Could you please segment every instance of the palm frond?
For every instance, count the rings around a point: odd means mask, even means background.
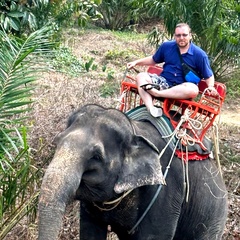
[[[47,53],[51,52],[52,44],[48,39],[50,27],[45,27],[35,32],[23,40],[7,35],[5,31],[0,31],[0,44],[1,42],[0,56],[0,119],[10,117],[29,110],[29,109],[24,107],[32,102],[30,98],[32,87],[31,83],[35,81],[39,72],[43,70],[43,64],[46,60],[45,57]],[[18,120],[17,115],[12,121],[17,122]]]
[[[0,124],[0,216],[0,239],[6,235],[18,220],[22,218],[24,215],[29,214],[29,204],[31,204],[31,209],[34,209],[33,198],[28,203],[28,198],[27,194],[33,194],[36,183],[35,175],[37,171],[31,164],[31,158],[27,141],[27,133],[26,128],[22,126],[25,116],[23,112],[30,111],[31,95],[34,83],[38,76],[45,68],[46,57],[52,52],[52,44],[49,40],[50,27],[45,27],[33,33],[24,40],[8,35],[4,31],[0,31]]]

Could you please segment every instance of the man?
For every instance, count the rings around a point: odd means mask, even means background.
[[[162,109],[154,106],[152,96],[157,97],[179,99],[187,99],[196,97],[198,94],[198,86],[194,83],[185,81],[179,53],[179,50],[184,62],[193,69],[200,74],[201,77],[207,81],[209,91],[217,92],[214,88],[214,77],[212,69],[211,69],[207,54],[200,48],[191,42],[192,37],[189,25],[185,23],[179,23],[175,29],[175,40],[164,42],[159,48],[153,56],[146,57],[126,64],[129,69],[137,65],[153,65],[164,62],[163,71],[159,76],[155,76],[146,72],[139,73],[136,79],[139,93],[147,108],[153,117],[158,117],[162,115]],[[153,86],[157,84],[159,85],[160,90],[158,90]]]

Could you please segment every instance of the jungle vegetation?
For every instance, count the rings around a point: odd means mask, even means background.
[[[240,88],[236,78],[239,72],[240,20],[240,3],[236,0],[199,0],[195,1],[183,0],[179,1],[173,0],[89,0],[83,1],[71,0],[1,0],[0,5],[0,137],[0,239],[3,239],[6,235],[24,216],[28,217],[29,222],[34,221],[36,214],[39,183],[42,172],[33,160],[33,153],[28,141],[28,128],[25,121],[31,113],[32,93],[31,91],[40,72],[48,69],[50,61],[59,63],[58,56],[69,55],[68,50],[61,48],[62,36],[61,32],[74,26],[80,29],[94,27],[107,29],[111,31],[128,32],[135,31],[137,25],[150,21],[160,21],[164,27],[164,31],[156,27],[149,32],[148,37],[150,43],[156,46],[166,39],[172,39],[175,26],[178,22],[187,22],[191,26],[195,42],[199,45],[209,54],[214,72],[218,81],[225,81],[230,89],[235,94],[240,94]],[[84,71],[96,71],[92,59],[87,62],[80,62],[72,57],[70,61],[80,70],[72,74],[80,74]],[[49,55],[56,56],[50,59]]]

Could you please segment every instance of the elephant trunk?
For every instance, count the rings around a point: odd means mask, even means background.
[[[39,213],[40,211],[39,220],[39,235],[38,239],[41,240],[53,240],[58,239],[58,235],[61,228],[62,223],[62,219],[65,209],[65,207],[63,203],[60,207],[60,203],[58,206],[56,205],[53,206],[53,204],[46,206],[45,204],[41,203],[39,205]]]
[[[77,157],[74,157],[73,151],[70,154],[66,147],[65,151],[62,149],[56,153],[54,158],[47,170],[44,176],[41,188],[39,203],[39,233],[38,240],[53,240],[58,239],[58,235],[61,228],[62,222],[62,218],[64,214],[66,207],[74,198],[76,192],[80,184],[81,178],[81,172],[77,168],[75,164]]]

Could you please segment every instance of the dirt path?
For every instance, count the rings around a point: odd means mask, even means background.
[[[220,118],[222,123],[231,124],[235,125],[240,127],[240,107],[239,107],[235,109],[230,109],[226,107],[224,109],[223,107],[221,114],[221,118]]]
[[[220,118],[221,123],[225,123],[229,125],[234,124],[232,125],[239,126],[240,128],[240,103],[236,100],[230,100],[232,101],[227,100],[223,105],[221,113]]]

